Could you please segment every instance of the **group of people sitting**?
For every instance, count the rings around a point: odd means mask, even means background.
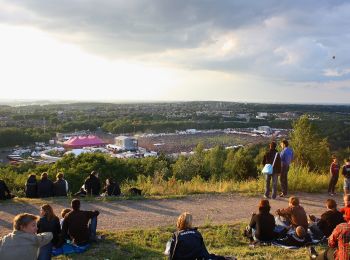
[[[71,203],[71,208],[66,208],[61,211],[61,220],[56,216],[52,207],[48,204],[42,205],[40,209],[40,217],[32,214],[24,213],[17,215],[13,221],[13,232],[0,239],[0,259],[16,260],[23,259],[30,259],[47,260],[51,258],[53,248],[60,248],[66,243],[72,243],[77,246],[86,246],[100,238],[96,234],[98,211],[84,211],[80,209],[80,200],[74,198]]]
[[[315,241],[325,241],[328,237],[328,248],[322,254],[318,255],[314,248],[310,247],[311,259],[325,259],[348,260],[350,247],[350,195],[344,195],[344,202],[345,206],[338,210],[336,202],[332,199],[326,200],[326,211],[318,218],[309,214],[309,221],[305,211],[297,197],[289,197],[289,207],[282,209],[278,209],[274,217],[270,212],[271,207],[268,200],[264,199],[260,201],[257,214],[253,214],[250,223],[245,231],[245,235],[250,239],[252,244],[263,243],[273,243],[284,246],[293,247],[311,246]],[[51,259],[53,250],[61,247],[66,243],[71,243],[77,246],[86,246],[101,238],[96,235],[98,211],[84,211],[80,209],[80,200],[74,198],[71,202],[71,207],[61,210],[61,220],[56,216],[52,207],[47,204],[41,206],[40,217],[26,213],[20,214],[15,217],[13,223],[13,232],[0,239],[0,259],[37,259],[42,260]],[[227,257],[210,254],[206,248],[203,238],[198,229],[193,227],[193,218],[190,213],[186,212],[180,215],[176,223],[177,230],[173,234],[167,245],[165,253],[169,256],[169,260],[184,259],[211,259],[215,260],[230,259],[236,259],[232,257]]]
[[[39,180],[37,180],[37,176],[35,174],[31,174],[28,178],[25,185],[25,194],[27,198],[36,198],[59,197],[64,197],[68,195],[69,187],[67,180],[64,179],[64,173],[57,173],[55,181],[50,180],[47,173],[43,172]],[[78,196],[117,196],[121,195],[121,190],[119,184],[111,178],[107,178],[103,189],[101,189],[101,185],[100,181],[98,177],[98,172],[92,171],[89,175],[85,180],[84,183],[78,192],[73,195]],[[10,191],[6,184],[4,180],[0,180],[0,200],[11,199],[15,197]]]
[[[294,197],[289,197],[289,206],[284,209],[278,209],[274,217],[270,212],[271,207],[268,200],[264,199],[259,202],[259,213],[252,216],[250,223],[246,229],[245,234],[251,241],[251,245],[271,243],[287,247],[295,247],[311,246],[316,241],[322,242],[328,240],[328,249],[322,254],[318,255],[314,248],[310,247],[310,252],[313,259],[349,259],[350,241],[350,195],[344,195],[344,207],[338,210],[335,200],[329,198],[326,202],[326,211],[318,218],[309,214],[309,221],[307,215],[298,198]]]

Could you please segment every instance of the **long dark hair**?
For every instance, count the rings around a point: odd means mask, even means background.
[[[49,204],[45,204],[41,206],[41,208],[45,213],[45,217],[46,217],[48,221],[50,221],[56,218],[57,218],[57,217],[54,212],[52,208]]]

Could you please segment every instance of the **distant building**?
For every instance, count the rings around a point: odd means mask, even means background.
[[[263,134],[269,135],[273,134],[273,129],[272,131],[271,127],[267,126],[259,126],[257,130],[255,132]]]
[[[121,150],[131,151],[135,151],[138,150],[138,141],[137,139],[133,137],[123,136],[119,136],[115,138],[115,144],[120,147]]]
[[[189,134],[196,134],[198,131],[195,129],[186,129],[186,133]]]
[[[266,112],[259,112],[256,114],[260,117],[267,117],[268,115],[268,113]]]
[[[238,113],[240,114],[236,114],[236,117],[240,119],[247,119],[247,121],[250,117],[250,115],[246,113],[242,114],[244,113]]]

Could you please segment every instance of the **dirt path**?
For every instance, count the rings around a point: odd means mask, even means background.
[[[177,216],[184,211],[188,211],[193,214],[195,225],[201,225],[209,221],[214,224],[225,223],[230,223],[243,220],[248,221],[252,212],[257,210],[257,205],[260,198],[241,196],[237,194],[230,194],[228,195],[194,195],[179,199],[143,200],[127,200],[108,202],[83,202],[82,209],[87,210],[99,210],[101,214],[98,219],[98,229],[109,230],[122,230],[138,228],[149,228],[163,226],[175,225]],[[0,236],[9,232],[12,228],[12,220],[15,215],[22,212],[26,212],[35,214],[39,214],[39,210],[40,204],[16,203],[0,203]],[[315,194],[299,193],[298,195],[301,199],[302,204],[308,214],[320,215],[325,209],[324,203],[328,196],[324,194]],[[286,198],[271,200],[272,212],[279,208],[286,207],[288,203]],[[64,208],[69,207],[67,199],[52,204],[57,214]],[[339,206],[343,206],[341,194],[334,197]]]

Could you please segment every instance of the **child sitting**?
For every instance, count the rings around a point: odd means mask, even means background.
[[[338,211],[344,215],[344,219],[347,223],[348,222],[350,221],[350,194],[346,194],[348,195],[344,195],[344,206],[346,206],[342,208]]]
[[[70,208],[66,208],[61,211],[61,216],[62,218],[60,220],[60,224],[62,229],[64,219],[66,215],[72,211]]]

